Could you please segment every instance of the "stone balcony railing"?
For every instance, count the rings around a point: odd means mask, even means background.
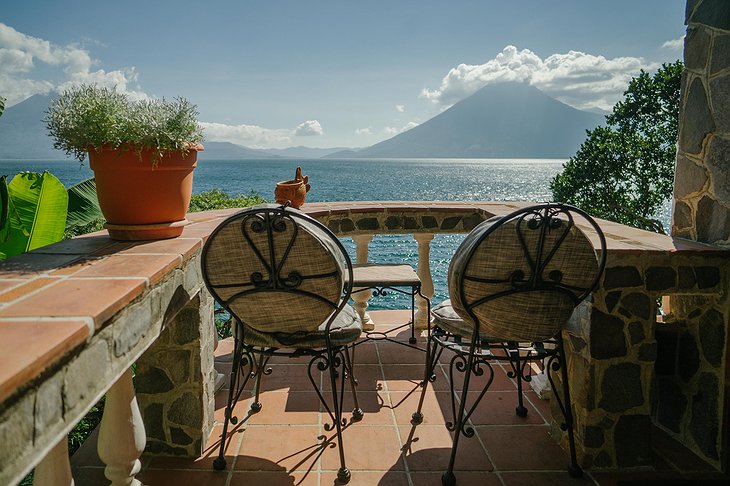
[[[83,235],[0,263],[0,484],[13,484],[36,466],[36,484],[72,484],[64,436],[104,394],[106,405],[99,433],[99,455],[113,484],[135,484],[143,449],[153,454],[198,456],[211,430],[215,373],[213,366],[214,332],[212,299],[202,286],[199,259],[203,241],[232,209],[192,214],[182,236],[172,240],[132,243],[114,242],[102,233]],[[724,467],[728,453],[727,425],[723,419],[727,394],[727,327],[730,314],[728,253],[718,248],[629,228],[618,224],[601,221],[608,242],[606,275],[591,301],[577,311],[569,326],[570,372],[580,462],[588,468],[632,468],[650,463],[650,427],[653,421],[715,466]],[[426,297],[434,295],[428,260],[430,243],[435,233],[467,233],[485,218],[510,212],[526,203],[430,202],[343,202],[307,204],[303,210],[327,224],[338,236],[354,238],[358,263],[368,261],[368,244],[374,234],[393,233],[413,234],[419,249],[418,271]],[[663,323],[657,323],[656,303],[661,297],[670,313]],[[362,292],[355,305],[365,319],[368,295]],[[418,318],[425,323],[425,306],[420,303]],[[136,362],[134,383],[131,368]]]

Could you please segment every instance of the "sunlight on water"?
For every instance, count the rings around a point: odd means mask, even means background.
[[[232,195],[256,192],[273,201],[273,191],[276,181],[291,179],[297,166],[302,166],[304,174],[309,176],[312,187],[307,201],[374,201],[378,200],[467,201],[485,200],[504,201],[512,200],[542,202],[551,200],[550,181],[560,170],[564,160],[529,159],[359,159],[339,160],[317,159],[305,160],[297,159],[233,160],[212,161],[203,159],[199,161],[194,178],[194,193],[219,188]],[[370,262],[407,263],[416,268],[418,263],[417,245],[411,235],[376,235],[370,246]],[[36,161],[0,162],[1,173],[10,176],[22,170],[38,171],[49,170],[67,186],[81,181],[93,175],[87,164],[81,165],[76,161],[69,160],[60,162]],[[430,262],[435,288],[434,302],[439,302],[447,297],[446,276],[451,257],[465,235],[453,234],[438,234],[432,242]],[[411,300],[395,292],[370,301],[371,309],[404,307]],[[660,216],[666,226],[670,216],[670,206],[668,202]],[[347,237],[345,243],[354,261],[354,243]]]

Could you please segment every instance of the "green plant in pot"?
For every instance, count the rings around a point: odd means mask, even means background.
[[[88,153],[90,167],[94,171],[100,207],[107,222],[107,228],[112,238],[126,240],[139,240],[178,237],[186,223],[185,217],[192,192],[193,171],[197,162],[197,152],[202,149],[202,129],[197,122],[197,108],[183,98],[133,101],[126,95],[113,89],[96,85],[81,85],[65,91],[51,103],[44,120],[55,147],[83,161]]]

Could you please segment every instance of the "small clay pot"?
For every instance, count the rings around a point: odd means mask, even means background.
[[[303,204],[306,198],[307,188],[303,180],[291,180],[285,181],[277,182],[275,192],[275,199],[276,203],[284,205],[288,202],[291,207],[298,208]]]
[[[282,181],[278,182],[274,193],[276,203],[283,205],[289,204],[292,207],[297,209],[302,206],[306,198],[306,194],[310,190],[309,177],[302,175],[301,167],[297,167],[294,180]]]

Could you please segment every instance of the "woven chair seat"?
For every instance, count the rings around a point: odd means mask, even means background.
[[[292,333],[277,332],[273,333],[262,332],[250,327],[245,327],[243,340],[245,344],[259,347],[311,349],[317,349],[326,348],[325,322],[317,330],[311,331]],[[358,313],[347,304],[333,322],[330,329],[330,336],[332,345],[347,345],[357,340],[362,332],[362,325]]]
[[[451,303],[451,299],[447,299],[432,308],[431,312],[434,319],[435,324],[442,329],[452,334],[465,338],[472,338],[473,327],[466,324],[456,312],[453,308]]]

